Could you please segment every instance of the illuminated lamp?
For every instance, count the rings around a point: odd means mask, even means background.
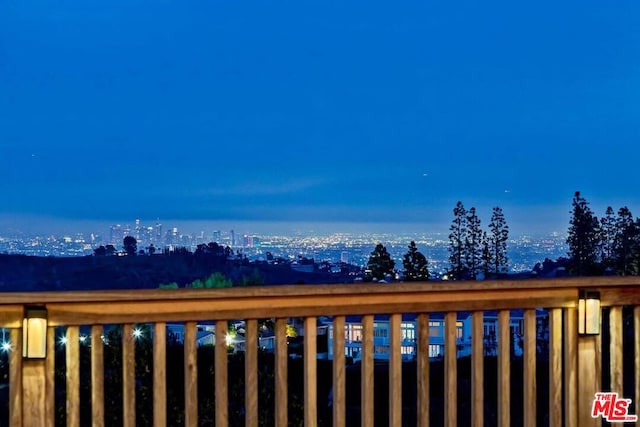
[[[25,307],[23,323],[23,358],[30,359],[41,359],[46,357],[47,323],[47,310],[43,307]]]
[[[578,333],[581,335],[598,335],[600,332],[601,310],[600,305],[600,292],[592,290],[582,290],[579,292],[578,311]]]

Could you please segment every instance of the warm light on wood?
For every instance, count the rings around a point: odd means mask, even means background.
[[[26,308],[23,323],[23,357],[30,359],[40,359],[46,357],[47,319],[47,310],[40,308]]]
[[[596,291],[580,291],[580,295],[578,303],[578,318],[579,322],[578,327],[578,333],[582,335],[596,335],[600,333],[600,319],[601,315],[600,302],[600,293]]]

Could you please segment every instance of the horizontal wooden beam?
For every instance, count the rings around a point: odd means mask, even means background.
[[[103,302],[98,303],[86,302],[47,303],[49,321],[52,326],[117,323],[148,323],[166,321],[224,320],[248,318],[295,317],[330,315],[361,315],[373,313],[407,313],[509,309],[531,309],[540,307],[555,308],[576,307],[578,289],[504,289],[498,292],[484,290],[466,291],[395,293],[390,286],[387,293],[340,295],[281,295],[266,297],[247,297],[180,300],[147,300]]]
[[[552,279],[540,279],[489,281],[450,281],[380,284],[314,285],[292,285],[239,287],[219,289],[146,289],[112,290],[59,291],[43,292],[16,292],[2,293],[1,306],[11,304],[45,304],[59,302],[106,302],[184,300],[270,297],[287,295],[293,296],[348,295],[366,294],[433,293],[443,292],[524,290],[599,288],[627,288],[631,294],[640,292],[640,276],[609,276],[607,277],[583,277]]]
[[[23,323],[24,313],[24,307],[20,305],[0,305],[0,328],[21,328]]]

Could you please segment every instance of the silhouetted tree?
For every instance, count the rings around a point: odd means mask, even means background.
[[[116,248],[111,244],[107,244],[105,248],[106,250],[106,255],[111,256],[115,254],[116,250]]]
[[[491,270],[493,264],[492,259],[490,246],[489,239],[486,232],[483,232],[482,241],[481,269],[484,275],[485,279],[489,277]]]
[[[596,265],[600,234],[599,221],[593,214],[584,197],[583,198],[578,190],[573,197],[573,207],[567,241],[569,247],[570,269],[573,273],[579,276],[594,274]]]
[[[367,269],[371,271],[371,277],[379,280],[383,280],[386,274],[393,274],[395,265],[395,261],[392,259],[385,246],[379,243],[371,253],[367,265]]]
[[[611,267],[613,268],[615,263],[615,250],[616,228],[616,217],[613,209],[610,205],[606,210],[605,215],[600,220],[600,229],[601,233],[600,242],[600,260],[604,268]]]
[[[132,236],[125,236],[123,240],[123,248],[127,255],[136,255],[137,249],[137,240]]]
[[[451,273],[454,279],[460,280],[463,278],[464,268],[464,257],[465,243],[467,236],[467,213],[461,201],[458,201],[453,211],[454,218],[450,227],[449,241],[450,243],[449,248],[451,268]]]
[[[491,262],[491,270],[497,277],[501,274],[507,273],[508,269],[507,244],[509,232],[509,228],[504,217],[503,210],[499,207],[494,207],[493,210],[489,226],[489,246]]]
[[[151,255],[155,254],[156,250],[156,247],[155,247],[152,242],[147,248],[147,252]]]
[[[637,274],[634,261],[635,256],[634,252],[637,247],[638,230],[637,232],[636,224],[630,211],[626,206],[619,209],[615,224],[616,232],[614,242],[614,250],[617,270],[619,274],[624,275]]]
[[[464,252],[464,259],[465,269],[468,273],[470,279],[475,280],[478,274],[481,270],[482,246],[482,237],[481,222],[478,216],[477,216],[475,207],[471,207],[467,213],[466,224],[467,222],[467,232],[465,237]]]
[[[408,251],[404,256],[403,260],[404,274],[404,281],[424,281],[428,280],[429,274],[426,257],[422,253],[418,251],[417,247],[414,241],[411,241],[408,247]]]
[[[107,253],[106,247],[102,245],[95,249],[94,250],[94,255],[99,256],[105,256]]]

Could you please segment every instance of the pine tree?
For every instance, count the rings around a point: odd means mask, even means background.
[[[418,251],[417,247],[414,241],[411,241],[408,247],[408,251],[404,256],[403,262],[404,272],[404,281],[424,281],[428,280],[429,275],[426,257],[422,253]]]
[[[615,250],[616,228],[616,217],[613,208],[610,206],[606,208],[605,216],[600,219],[601,240],[600,253],[600,260],[604,268],[613,267],[615,262]]]
[[[475,280],[480,272],[481,271],[482,253],[482,237],[481,222],[478,216],[477,216],[475,207],[471,207],[468,212],[466,220],[467,224],[467,230],[464,247],[465,257],[465,268],[469,275],[470,279]]]
[[[507,244],[509,232],[509,228],[504,217],[503,210],[499,207],[494,207],[493,210],[489,226],[490,233],[489,238],[490,255],[492,263],[491,272],[497,276],[507,273],[508,269]]]
[[[451,273],[454,279],[459,280],[463,279],[464,269],[464,261],[465,243],[467,236],[467,212],[462,203],[463,202],[458,201],[453,211],[454,218],[450,227],[449,241],[450,243],[449,248],[451,268]]]
[[[569,267],[574,274],[581,276],[593,274],[596,266],[598,248],[600,245],[600,231],[598,218],[594,216],[585,199],[581,195],[578,190],[574,196],[572,204],[573,208],[567,240],[569,248],[568,255],[570,259]]]
[[[486,232],[483,232],[482,241],[482,260],[481,269],[486,280],[489,276],[493,264],[489,239]]]
[[[370,272],[371,277],[379,280],[383,280],[387,274],[394,274],[395,261],[392,259],[385,246],[379,243],[371,253],[368,261],[367,268]]]
[[[617,270],[619,274],[625,275],[634,274],[634,249],[636,249],[637,235],[636,224],[630,211],[626,206],[619,209],[616,221],[616,232],[614,240],[614,251]]]

